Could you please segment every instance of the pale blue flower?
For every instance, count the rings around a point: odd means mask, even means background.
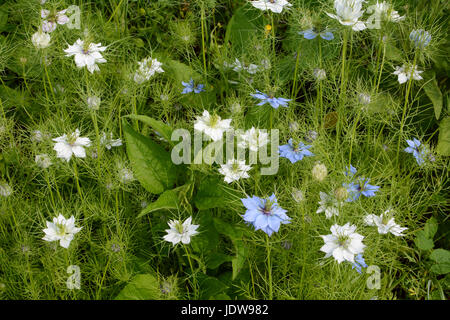
[[[350,202],[357,200],[362,194],[366,197],[371,197],[375,196],[375,192],[381,187],[377,186],[371,185],[369,183],[370,179],[368,178],[360,177],[356,184],[355,182],[345,183],[343,185],[347,190],[351,196],[345,201]]]
[[[353,176],[356,174],[357,170],[357,169],[350,164],[350,168],[348,167],[346,167],[345,175],[348,176],[352,177]]]
[[[405,148],[404,151],[408,153],[412,153],[416,160],[420,167],[425,161],[425,160],[429,153],[429,151],[428,147],[422,144],[421,143],[418,139],[414,138],[412,139],[414,140],[406,140],[407,144],[408,143],[409,147]]]
[[[312,28],[307,30],[298,32],[299,34],[303,35],[304,38],[309,40],[314,39],[319,35],[322,39],[326,40],[330,40],[334,39],[334,36],[332,32],[327,30],[327,29],[320,32],[315,31],[315,28]]]
[[[294,163],[303,159],[303,157],[308,156],[314,156],[314,154],[308,150],[308,149],[312,147],[312,145],[306,145],[301,142],[297,142],[294,144],[293,140],[291,137],[286,145],[279,146],[279,153],[281,157],[284,157],[288,159],[293,163]]]
[[[191,93],[189,92],[199,93],[206,90],[202,89],[204,88],[204,85],[203,84],[199,84],[196,86],[194,86],[194,80],[191,78],[189,82],[189,83],[182,81],[182,84],[184,87],[183,91],[180,93],[184,94]]]
[[[260,106],[266,104],[264,103],[269,103],[273,108],[277,109],[280,105],[285,107],[289,106],[286,103],[292,99],[278,98],[276,98],[272,96],[270,96],[257,90],[256,92],[258,93],[250,95],[255,98],[262,100],[256,105]]]
[[[429,43],[431,40],[431,35],[426,31],[422,29],[418,29],[420,30],[415,30],[411,31],[410,36],[409,35],[410,40],[414,42],[415,47],[422,49],[426,47]]]
[[[287,210],[283,209],[278,205],[277,200],[273,193],[269,198],[260,198],[256,196],[241,199],[242,203],[247,209],[244,215],[242,215],[243,219],[248,223],[254,225],[255,231],[260,230],[264,231],[269,236],[271,236],[273,232],[278,232],[281,224],[288,224],[290,219],[286,214]]]
[[[355,269],[356,267],[357,272],[361,274],[362,272],[362,268],[367,268],[368,266],[365,262],[364,258],[363,258],[362,254],[358,254],[355,258],[355,262],[353,263],[352,264],[352,269]]]

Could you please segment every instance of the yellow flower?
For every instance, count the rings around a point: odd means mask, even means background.
[[[269,24],[268,23],[265,27],[265,34],[266,36],[270,34],[269,33],[271,32],[272,29],[272,26]]]

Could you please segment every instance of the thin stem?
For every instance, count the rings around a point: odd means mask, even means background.
[[[408,103],[410,90],[411,88],[413,77],[413,73],[415,69],[417,56],[417,52],[415,52],[414,57],[412,68],[413,69],[408,69],[407,72],[409,72],[409,79],[405,96],[405,101],[403,109],[401,122],[398,142],[397,149],[397,158],[396,156],[397,164],[399,159],[400,143],[403,135],[403,131],[405,120],[406,110]]]
[[[99,287],[96,294],[96,299],[98,300],[100,297],[101,292],[103,283],[106,275],[106,273],[109,267],[111,259],[111,255],[109,255],[108,259],[107,264],[103,273],[101,281],[99,285]]]
[[[378,93],[380,83],[383,69],[385,61],[386,45],[386,44],[383,40],[383,52],[382,61],[379,73],[379,75],[376,87],[375,93]]]
[[[196,279],[194,271],[192,262],[191,260],[189,251],[186,245],[183,245],[184,248],[187,256],[191,271],[193,280],[194,294],[195,296],[196,292]]]
[[[267,268],[268,274],[269,280],[268,278],[269,284],[269,300],[272,300],[273,298],[273,293],[272,274],[271,253],[271,249],[269,239],[269,237],[266,233],[266,240],[267,258]]]
[[[293,83],[291,95],[291,100],[293,100],[296,92],[296,88],[297,76],[299,62],[300,52],[300,45],[297,50],[296,58],[296,62],[295,66],[294,75]]]
[[[202,40],[202,46],[203,64],[205,76],[206,78],[207,72],[206,62],[206,58],[205,37],[205,21],[204,23],[205,17],[205,13],[203,5],[202,4],[201,11],[201,22]]]
[[[75,175],[77,190],[79,194],[81,199],[83,200],[83,196],[82,191],[80,187],[78,175],[77,164],[76,166],[76,161],[73,161],[74,175]]]

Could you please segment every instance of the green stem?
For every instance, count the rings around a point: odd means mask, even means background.
[[[196,283],[196,279],[194,270],[193,265],[191,260],[189,251],[186,245],[183,245],[184,248],[187,256],[191,271],[193,280],[193,286],[194,296],[195,296],[197,291],[196,288],[197,287]]]
[[[296,92],[296,89],[297,75],[299,63],[300,51],[300,45],[297,50],[296,64],[295,65],[294,76],[292,89],[291,96],[291,100],[293,100]]]
[[[206,57],[205,38],[205,13],[203,5],[202,4],[201,11],[201,22],[202,40],[202,46],[203,64],[205,76],[206,78],[207,72],[206,61]]]
[[[337,109],[338,117],[336,127],[336,149],[338,148],[339,144],[341,125],[342,119],[341,121],[342,116],[340,110],[342,109],[344,101],[345,94],[346,80],[346,58],[348,38],[348,30],[344,30],[344,41],[342,51],[341,77],[340,81],[341,81],[339,101],[339,106],[338,104]]]
[[[384,41],[383,42],[383,52],[382,61],[380,69],[377,83],[375,93],[378,93],[380,83],[383,69],[385,61],[386,45]]]
[[[100,297],[101,292],[103,283],[105,279],[107,271],[109,267],[111,259],[111,255],[109,255],[108,259],[107,264],[103,273],[101,281],[99,285],[99,287],[96,294],[96,299],[98,300]]]
[[[399,158],[400,146],[401,140],[403,136],[403,127],[404,129],[406,111],[408,103],[410,90],[411,88],[413,77],[413,71],[415,70],[417,55],[417,53],[415,53],[413,62],[412,69],[408,69],[407,72],[408,72],[410,77],[408,83],[406,92],[405,97],[405,101],[403,109],[401,122],[398,142],[397,149],[397,154],[396,158],[398,164]]]
[[[78,172],[76,162],[74,159],[73,163],[74,173],[76,181],[77,190],[79,194],[81,199],[83,200],[83,196],[82,191],[80,187],[78,175]]]
[[[269,300],[272,300],[273,298],[273,293],[272,274],[271,253],[271,249],[269,239],[269,237],[266,233],[266,240],[267,258],[267,268],[268,274],[269,280],[268,278],[269,284],[268,282],[269,288]]]

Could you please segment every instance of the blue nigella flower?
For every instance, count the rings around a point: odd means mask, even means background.
[[[294,144],[293,140],[291,137],[286,145],[279,146],[279,153],[281,157],[284,157],[288,159],[293,163],[302,160],[304,156],[314,156],[314,154],[308,150],[308,149],[312,147],[312,145],[306,145],[301,142],[296,143]]]
[[[191,93],[189,92],[199,93],[206,90],[202,89],[204,88],[204,85],[202,84],[198,84],[195,88],[194,84],[194,80],[191,78],[189,82],[189,83],[182,81],[182,84],[184,87],[183,91],[180,93],[184,94]]]
[[[358,254],[355,258],[355,262],[352,265],[352,269],[355,269],[356,267],[357,272],[361,274],[362,272],[362,268],[367,268],[368,266],[365,262],[364,258],[363,258],[362,254]]]
[[[244,221],[253,225],[255,229],[255,231],[260,230],[264,231],[269,236],[271,236],[273,232],[278,232],[280,224],[288,224],[290,219],[286,214],[287,210],[283,209],[278,205],[277,200],[274,194],[269,197],[264,199],[256,196],[241,199],[242,203],[247,209],[244,215],[242,215]]]
[[[405,148],[404,151],[408,153],[412,153],[420,167],[425,161],[425,159],[429,151],[426,146],[422,145],[420,141],[418,139],[414,138],[412,139],[414,140],[406,140],[407,144],[408,143],[409,147]]]
[[[314,39],[319,35],[322,39],[326,40],[330,40],[334,39],[334,36],[332,32],[327,30],[326,30],[319,32],[316,31],[315,28],[312,28],[307,30],[298,32],[299,34],[303,35],[304,38],[309,40]]]
[[[377,186],[371,185],[369,183],[370,179],[368,178],[360,177],[357,183],[353,182],[347,183],[343,183],[343,185],[347,190],[351,196],[345,201],[350,202],[357,200],[362,194],[366,197],[371,197],[375,196],[375,192],[381,187]]]
[[[277,109],[280,105],[286,107],[287,107],[287,102],[291,100],[291,99],[280,98],[276,98],[263,93],[257,90],[256,92],[258,93],[250,95],[254,97],[261,100],[262,101],[256,105],[260,106],[266,104],[264,103],[269,103],[273,108]]]
[[[420,30],[415,30],[411,31],[410,36],[409,35],[410,40],[414,42],[415,47],[422,49],[426,47],[429,43],[431,40],[431,35],[426,31],[422,29],[418,29]]]
[[[346,167],[346,170],[344,174],[347,176],[354,176],[356,174],[357,170],[357,169],[350,164],[350,168],[348,167]]]

